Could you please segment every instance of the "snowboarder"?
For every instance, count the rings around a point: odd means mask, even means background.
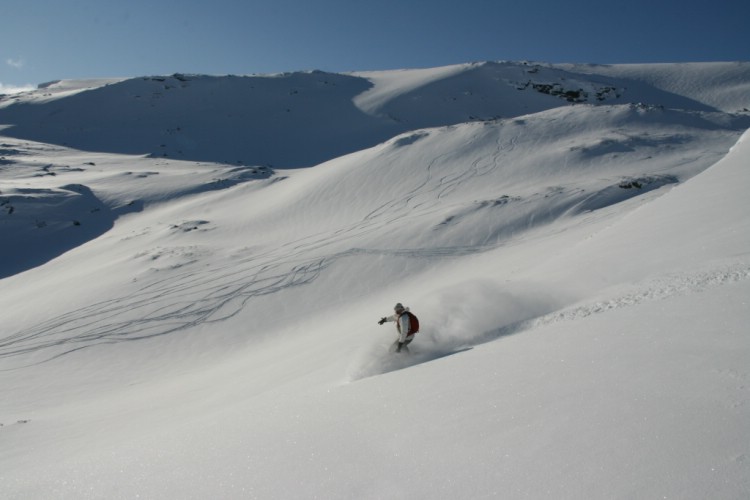
[[[395,314],[390,316],[381,318],[378,324],[381,325],[387,322],[396,322],[396,327],[399,333],[399,337],[390,348],[391,352],[401,352],[403,350],[409,353],[408,345],[413,340],[415,335],[419,330],[419,323],[417,317],[400,303],[397,303],[394,308]]]

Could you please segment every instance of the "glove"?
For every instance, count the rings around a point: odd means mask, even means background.
[[[388,319],[384,317],[382,318],[378,321],[379,326],[380,325],[383,325],[387,320]]]

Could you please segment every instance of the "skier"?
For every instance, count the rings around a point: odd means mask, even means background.
[[[400,303],[397,303],[394,308],[395,314],[382,318],[378,323],[380,326],[386,322],[396,322],[396,327],[399,333],[399,337],[390,348],[390,351],[401,352],[402,349],[409,353],[408,344],[411,343],[415,335],[419,330],[419,323],[417,317]]]

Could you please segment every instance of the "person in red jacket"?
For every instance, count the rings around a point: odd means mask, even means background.
[[[400,352],[403,350],[409,353],[408,344],[412,342],[419,329],[419,323],[415,315],[409,311],[409,308],[405,308],[401,303],[397,303],[394,309],[395,314],[390,316],[381,318],[378,324],[381,325],[387,322],[396,322],[396,327],[399,334],[398,338],[390,348],[391,351]]]

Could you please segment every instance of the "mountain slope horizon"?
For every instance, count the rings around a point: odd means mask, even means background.
[[[0,99],[0,124],[4,125],[4,135],[85,150],[199,161],[284,168],[311,166],[374,145],[406,131],[476,121],[507,119],[574,104],[611,104],[636,103],[693,111],[747,113],[747,106],[740,103],[750,90],[747,85],[750,63],[674,64],[671,78],[660,76],[663,66],[653,64],[655,77],[648,79],[652,65],[579,66],[500,62],[461,64],[442,68],[341,74],[314,71],[261,76],[208,76],[179,74],[116,80],[51,82],[34,91]],[[711,83],[712,94],[701,93],[705,81]]]

